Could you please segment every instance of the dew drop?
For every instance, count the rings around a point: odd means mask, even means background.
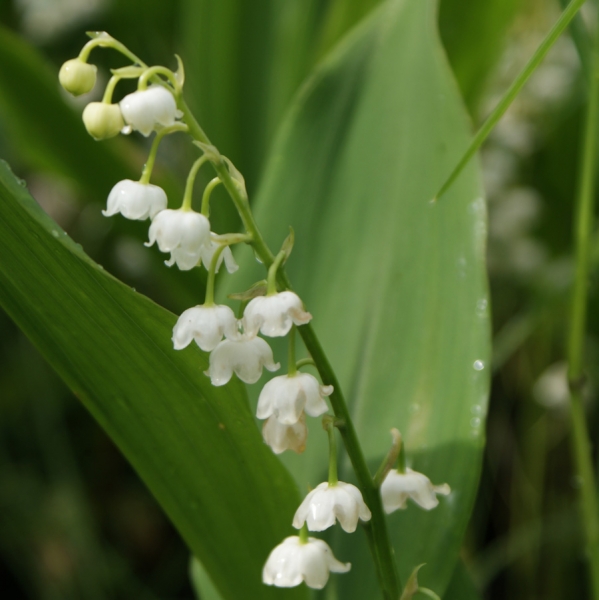
[[[479,417],[475,417],[471,419],[470,424],[472,428],[479,428],[481,424],[481,420]]]
[[[485,366],[483,361],[479,360],[475,360],[473,364],[473,368],[477,371],[479,371],[483,370]]]
[[[474,404],[471,408],[471,413],[476,416],[477,415],[481,415],[482,413],[482,406]]]
[[[53,237],[58,238],[59,236],[59,232],[56,230],[52,230],[52,232],[51,232],[53,236]]]
[[[487,312],[488,302],[486,298],[483,298],[477,301],[477,316],[482,317],[486,316]]]

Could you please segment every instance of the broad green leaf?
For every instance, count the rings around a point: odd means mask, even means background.
[[[278,592],[261,584],[261,568],[271,548],[291,531],[290,522],[298,502],[297,491],[292,480],[263,443],[247,403],[245,389],[237,380],[222,388],[213,388],[202,372],[207,368],[206,355],[195,348],[174,352],[170,339],[176,317],[116,280],[89,259],[39,207],[6,166],[0,162],[0,304],[18,324],[122,450],[168,514],[193,552],[199,557],[224,599],[255,598],[304,598],[305,589]]]
[[[486,214],[478,168],[474,162],[440,203],[431,204],[430,199],[462,153],[469,139],[469,123],[439,41],[435,25],[434,0],[389,0],[341,43],[308,83],[290,111],[274,147],[256,202],[257,219],[272,247],[279,248],[290,224],[295,230],[295,246],[288,267],[292,282],[314,317],[313,324],[339,376],[373,472],[390,444],[389,429],[397,426],[404,435],[410,466],[428,475],[434,483],[449,482],[454,492],[429,513],[414,505],[388,517],[404,582],[417,564],[427,563],[420,576],[422,585],[442,595],[451,578],[477,488],[484,437],[484,422],[489,383],[489,318],[485,263]],[[335,535],[337,558],[352,561],[352,572],[338,578],[339,598],[373,597],[376,584],[363,535]],[[322,482],[326,469],[326,437],[313,420],[305,455],[284,457],[303,491]],[[251,272],[255,281],[265,275],[249,259],[240,272]],[[249,276],[238,289],[245,289],[253,282]]]
[[[222,600],[222,597],[212,582],[208,574],[200,562],[196,558],[192,557],[190,564],[190,576],[191,582],[198,600]]]

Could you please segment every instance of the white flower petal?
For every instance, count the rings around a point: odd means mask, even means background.
[[[263,569],[262,577],[265,584],[280,587],[294,587],[304,581],[309,588],[322,589],[327,583],[329,576],[329,572],[345,573],[351,569],[351,563],[342,563],[335,558],[330,548],[324,541],[310,537],[306,543],[302,543],[298,536],[290,536],[272,550]]]
[[[206,373],[211,379],[213,385],[218,386],[225,385],[230,379],[234,371],[244,383],[254,383],[261,377],[263,367],[273,372],[279,368],[280,364],[274,362],[272,350],[266,341],[259,337],[249,338],[240,335],[236,340],[226,339],[218,344],[210,355],[210,366]]]
[[[296,512],[293,521],[293,526],[298,529],[306,522],[309,530],[314,531],[323,531],[331,526],[338,520],[343,529],[350,533],[356,530],[359,519],[366,521],[370,520],[372,514],[363,500],[360,490],[352,484],[340,482],[332,486],[325,482],[320,484],[308,494]]]
[[[264,420],[274,414],[281,424],[292,424],[298,421],[300,415],[304,411],[311,416],[319,416],[328,410],[327,405],[324,401],[322,393],[328,391],[324,386],[320,386],[317,379],[310,374],[299,372],[292,376],[286,375],[276,377],[266,383],[260,394],[257,409],[257,417]]]
[[[181,314],[173,330],[173,335],[172,339],[175,349],[179,350],[188,346],[193,339],[203,351],[212,351],[225,335],[230,339],[234,339],[238,337],[237,319],[230,307],[223,305],[214,306],[198,306],[188,309]]]
[[[226,268],[229,273],[233,273],[237,271],[239,267],[234,258],[230,248],[227,246],[221,254],[217,262],[216,269],[217,274],[224,259]],[[212,240],[210,243],[204,245],[201,254],[201,260],[207,271],[210,267],[214,253],[220,245]],[[211,234],[211,236],[215,234]]]
[[[177,114],[176,102],[173,95],[165,87],[154,85],[144,90],[139,90],[124,97],[120,104],[121,112],[126,123],[147,137],[158,125],[167,126],[174,124]]]
[[[445,495],[449,494],[451,490],[447,484],[435,487],[426,476],[413,470],[408,468],[405,474],[400,473],[396,470],[391,470],[387,475],[381,487],[381,495],[385,511],[388,515],[398,509],[404,509],[407,505],[407,499],[410,498],[426,510],[430,510],[436,507],[439,502],[436,496],[437,493]]]
[[[285,336],[291,328],[292,324],[301,325],[308,323],[312,317],[310,313],[305,312],[300,298],[294,292],[285,291],[276,294],[254,298],[248,304],[244,312],[243,323],[244,331],[250,335],[256,335],[259,331],[268,337],[278,337]]]
[[[305,422],[305,416],[303,413],[295,424],[288,425],[280,423],[274,415],[268,418],[264,423],[262,430],[262,434],[265,442],[270,446],[274,453],[280,454],[286,450],[292,450],[298,454],[302,453],[305,449],[307,434],[307,428]]]
[[[182,270],[189,270],[198,264],[204,245],[209,243],[210,227],[208,219],[199,213],[189,210],[177,210],[167,209],[159,212],[153,220],[149,230],[149,241],[145,246],[150,246],[156,242],[161,252],[171,252],[171,259],[166,263],[170,266],[176,262],[178,267]]]
[[[112,216],[120,212],[126,218],[134,220],[144,220],[149,217],[152,218],[159,212],[167,208],[167,196],[163,189],[153,184],[145,184],[126,179],[119,182],[114,186],[109,194],[107,202],[107,210],[102,212],[104,216]]]

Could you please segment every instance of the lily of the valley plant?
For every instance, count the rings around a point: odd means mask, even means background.
[[[434,486],[426,476],[408,469],[402,439],[394,429],[391,449],[374,479],[367,468],[343,395],[310,325],[313,317],[292,287],[283,268],[293,248],[293,231],[276,254],[266,245],[250,208],[243,178],[231,162],[213,146],[183,99],[184,72],[181,59],[176,73],[163,66],[148,66],[108,33],[95,33],[77,58],[65,62],[58,76],[63,87],[76,96],[90,91],[96,83],[96,67],[88,62],[92,50],[99,47],[116,49],[131,61],[131,65],[113,70],[101,102],[91,102],[83,112],[83,121],[90,135],[99,140],[136,131],[147,137],[155,133],[150,153],[139,181],[117,181],[108,197],[105,217],[120,214],[127,219],[150,220],[147,244],[168,255],[166,265],[186,271],[201,267],[208,271],[204,303],[187,309],[180,316],[172,332],[173,347],[180,352],[194,342],[204,351],[210,353],[208,376],[214,386],[224,386],[235,376],[247,384],[256,384],[265,369],[276,373],[281,368],[266,338],[288,336],[289,348],[285,374],[279,374],[265,385],[259,395],[257,418],[264,421],[262,432],[265,441],[277,454],[290,450],[301,454],[307,443],[306,417],[321,417],[329,442],[329,478],[308,493],[288,525],[300,533],[288,537],[272,550],[263,568],[262,579],[267,586],[290,587],[302,584],[318,589],[325,587],[330,573],[347,573],[352,565],[339,561],[324,541],[310,536],[308,532],[320,532],[338,524],[348,533],[355,532],[359,524],[368,524],[377,574],[385,598],[399,599],[400,587],[384,514],[408,507],[408,498],[427,511],[439,504],[437,496],[451,493],[448,484]],[[168,209],[166,192],[150,182],[160,140],[176,131],[188,133],[200,153],[190,170],[180,208]],[[236,244],[249,245],[266,268],[265,280],[239,296],[244,311],[240,319],[229,306],[214,303],[215,276],[223,263],[230,274],[238,268],[229,247]],[[211,192],[222,184],[235,205],[245,229],[244,233],[212,233],[209,219]],[[337,480],[336,428],[340,431],[355,473],[357,485]],[[193,210],[192,195],[197,172],[204,166],[214,169],[214,177],[206,187],[199,210]],[[121,79],[137,79],[137,90],[115,103],[113,97]],[[295,361],[296,330],[303,339],[310,358]],[[316,367],[322,381],[300,369]]]

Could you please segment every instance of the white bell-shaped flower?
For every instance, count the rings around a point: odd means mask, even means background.
[[[211,378],[212,386],[222,386],[229,382],[234,372],[243,381],[250,384],[254,383],[260,378],[263,368],[273,371],[279,370],[280,364],[274,362],[272,350],[266,341],[260,337],[250,338],[244,335],[239,335],[237,339],[226,339],[220,342],[211,353],[209,368],[205,373]]]
[[[158,186],[151,184],[146,184],[127,179],[119,182],[114,186],[109,194],[107,202],[107,210],[101,212],[106,216],[112,216],[120,212],[126,218],[134,220],[144,220],[148,218],[153,218],[159,212],[166,209],[167,205],[167,196],[163,189]]]
[[[217,274],[224,259],[226,269],[229,273],[233,273],[237,271],[239,267],[234,258],[230,248],[227,246],[222,252],[218,259],[216,267]],[[221,246],[217,243],[212,241],[209,243],[204,245],[201,254],[201,261],[207,270],[210,268],[211,263],[214,253]]]
[[[396,470],[391,470],[387,475],[381,486],[380,492],[385,512],[389,514],[399,509],[406,509],[408,497],[426,510],[430,510],[436,507],[439,502],[436,495],[449,495],[451,491],[449,484],[443,484],[435,487],[426,476],[411,469],[407,468],[405,473],[400,473]]]
[[[326,585],[330,572],[345,573],[351,569],[351,563],[342,563],[335,558],[331,549],[323,540],[310,537],[305,543],[297,536],[290,536],[272,550],[263,568],[262,579],[265,584],[280,587],[294,587],[304,582],[309,588],[321,589]]]
[[[312,315],[305,311],[301,299],[294,292],[288,291],[253,298],[245,309],[243,319],[244,330],[250,335],[255,335],[260,331],[265,335],[271,337],[279,337],[287,335],[293,324],[298,325],[306,324],[312,319]]]
[[[332,485],[326,482],[320,484],[308,494],[296,512],[293,521],[293,526],[299,530],[305,522],[310,531],[322,531],[332,526],[337,519],[341,526],[346,532],[351,533],[355,531],[359,520],[366,521],[371,520],[371,512],[365,503],[359,489],[354,485],[340,481]]]
[[[193,211],[180,209],[176,210],[166,209],[159,212],[153,220],[149,230],[149,241],[144,245],[149,246],[156,242],[161,252],[171,252],[171,258],[165,262],[169,267],[176,263],[180,270],[189,270],[198,265],[201,254],[204,245],[210,242],[210,224],[207,218],[201,214]]]
[[[193,339],[203,351],[212,351],[225,336],[229,339],[237,339],[239,335],[238,322],[232,309],[225,305],[202,306],[194,306],[184,311],[179,318],[173,330],[172,340],[174,345],[174,349],[179,350],[188,346]]]
[[[298,372],[293,375],[284,375],[273,378],[265,385],[260,394],[257,409],[257,417],[262,420],[274,415],[281,424],[292,424],[297,422],[304,410],[308,415],[316,417],[326,412],[328,408],[324,398],[330,395],[333,391],[333,386],[321,386],[318,381],[312,374]]]
[[[166,127],[174,124],[175,120],[179,115],[173,94],[160,85],[154,85],[144,90],[139,90],[124,97],[119,104],[126,123],[147,137],[159,125]]]
[[[290,425],[282,423],[273,415],[265,421],[262,430],[263,439],[271,448],[275,454],[280,454],[287,450],[292,450],[300,455],[305,449],[307,436],[307,429],[305,419],[305,414],[302,413],[298,421]]]

